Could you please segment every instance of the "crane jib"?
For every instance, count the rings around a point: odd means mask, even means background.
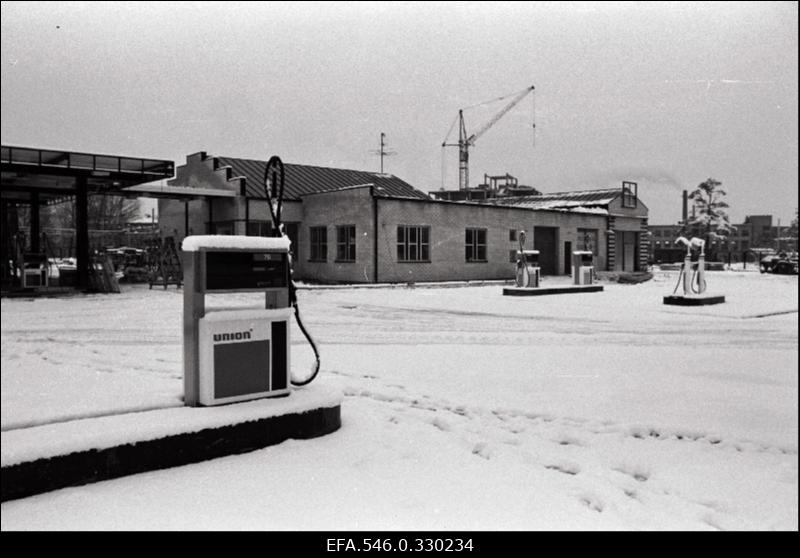
[[[459,190],[465,190],[469,188],[468,151],[469,147],[475,144],[476,140],[487,131],[524,98],[530,93],[534,91],[534,86],[530,86],[515,95],[513,99],[508,103],[476,132],[468,136],[466,130],[463,113],[464,109],[460,109],[456,120],[459,121],[459,140],[457,144],[448,144],[447,140],[454,126],[452,125],[441,147],[452,146],[459,146]],[[473,105],[466,108],[471,108],[507,98],[509,96],[504,96],[477,105]],[[533,126],[535,129],[535,122]]]

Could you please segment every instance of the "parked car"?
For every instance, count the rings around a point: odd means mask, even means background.
[[[766,256],[760,260],[760,273],[787,274],[785,275],[798,274],[798,256],[796,253],[792,254],[788,254],[785,252],[779,252],[781,253]]]
[[[148,277],[148,273],[146,265],[146,254],[145,250],[124,246],[116,248],[106,248],[105,253],[110,256],[115,268],[118,279],[130,282],[141,282],[146,281]]]

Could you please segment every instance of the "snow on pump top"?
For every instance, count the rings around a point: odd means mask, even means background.
[[[203,249],[234,249],[257,250],[284,251],[289,251],[290,247],[290,241],[288,237],[258,237],[227,235],[197,235],[184,238],[182,245],[182,251],[194,252]]]

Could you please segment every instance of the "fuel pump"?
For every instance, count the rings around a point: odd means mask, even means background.
[[[273,226],[273,237],[210,236],[191,236],[184,239],[182,255],[184,275],[184,401],[189,406],[223,404],[264,397],[284,396],[291,392],[290,386],[302,386],[311,382],[319,373],[320,359],[316,344],[301,320],[292,273],[290,242],[280,221],[284,176],[283,165],[278,157],[271,157],[265,172],[265,185]],[[291,372],[290,322],[292,311],[299,327],[313,349],[315,361],[310,375],[304,379],[295,378]],[[264,292],[264,307],[259,309],[245,308],[207,310],[205,300],[210,293]]]
[[[678,281],[673,292],[674,295],[677,291],[682,281],[684,295],[687,295],[691,293],[691,280],[689,277],[689,272],[692,266],[691,242],[683,236],[676,238],[675,244],[682,244],[686,246],[686,253],[682,264],[680,270]]]
[[[516,252],[516,263],[515,286],[503,288],[503,295],[512,296],[537,296],[557,294],[594,292],[603,291],[603,285],[593,284],[594,274],[591,252],[575,252],[573,258],[573,274],[576,278],[574,285],[566,285],[540,286],[540,278],[541,270],[539,266],[539,258],[540,252],[536,250],[524,250],[525,231],[518,231],[519,248]]]
[[[682,236],[675,240],[675,244],[682,244],[686,246],[686,254],[682,265],[677,283],[673,292],[675,294],[682,282],[684,295],[697,295],[702,294],[706,291],[705,268],[705,256],[704,249],[705,241],[699,238],[695,237],[689,240]],[[692,262],[692,253],[693,249],[699,249],[699,254],[696,267]]]
[[[182,246],[182,261],[184,273],[184,401],[189,406],[225,404],[263,397],[289,395],[290,346],[289,271],[288,260],[289,242],[285,239],[209,235],[185,237]],[[218,309],[207,308],[206,297],[219,293],[249,293],[264,292],[264,307],[256,309],[243,307]]]
[[[524,250],[525,238],[525,231],[519,231],[519,250],[517,251],[516,274],[515,278],[517,287],[526,288],[538,288],[540,281],[540,268],[538,262],[539,250]]]
[[[704,249],[705,241],[698,238],[692,238],[691,241],[692,246],[699,248],[700,252],[698,259],[697,267],[693,275],[692,290],[695,294],[702,294],[706,291],[705,270],[705,254]]]
[[[576,285],[592,285],[594,281],[593,253],[590,251],[573,251],[572,271],[573,283]]]

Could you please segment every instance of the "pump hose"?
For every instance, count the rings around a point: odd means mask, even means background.
[[[701,286],[699,279],[699,269],[696,269],[693,274],[691,283],[690,284],[693,293],[700,294],[705,291],[706,283],[704,278]]]
[[[283,200],[285,179],[284,166],[279,156],[272,156],[266,165],[264,177],[264,186],[273,226],[273,236],[281,238],[284,234],[281,219],[281,212]],[[292,278],[292,260],[290,255],[289,260],[289,303],[293,307],[296,321],[301,331],[311,346],[315,356],[315,363],[312,370],[312,374],[306,379],[301,381],[291,380],[292,386],[305,386],[315,379],[319,371],[321,363],[319,352],[316,343],[306,329],[301,318],[297,301],[297,288]],[[272,170],[271,180],[272,192],[268,186],[270,182],[270,170]],[[277,175],[275,167],[280,171]]]
[[[680,287],[682,277],[685,272],[685,263],[682,263],[681,266],[680,273],[679,273],[677,282],[673,291],[673,295],[677,292],[679,285]]]

